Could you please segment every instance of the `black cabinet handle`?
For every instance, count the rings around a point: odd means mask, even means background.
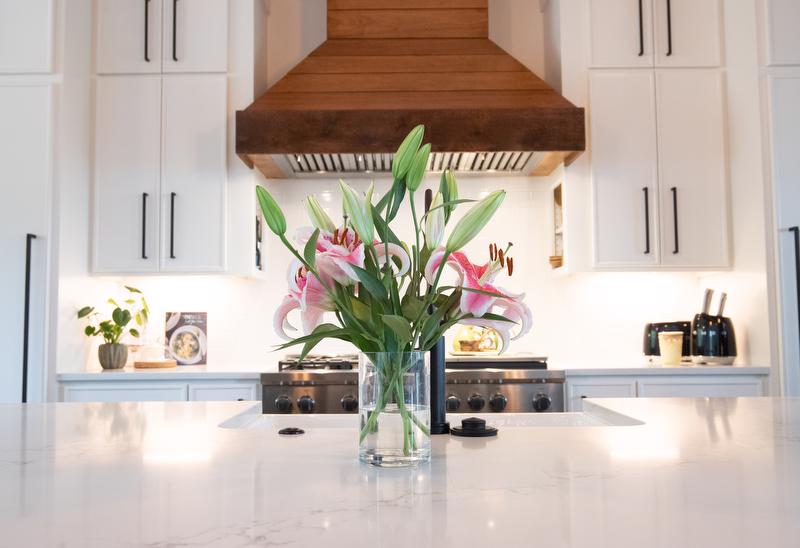
[[[673,254],[679,254],[679,238],[678,215],[677,188],[673,186],[671,189],[673,201],[674,230],[674,247]]]
[[[170,197],[170,259],[175,259],[174,248],[174,230],[175,208],[175,199],[177,195],[175,192],[171,192]]]
[[[28,368],[29,329],[30,303],[31,267],[31,262],[32,240],[36,238],[36,235],[30,233],[26,235],[25,285],[24,294],[23,342],[22,374],[21,402],[26,404],[27,400]]]
[[[144,0],[144,60],[149,63],[150,62],[149,53],[149,8],[150,0]]]
[[[644,197],[645,219],[646,248],[643,254],[650,254],[651,251],[650,246],[650,227],[649,204],[649,191],[648,187],[643,187]]]
[[[787,229],[793,233],[794,241],[795,264],[796,284],[797,310],[798,316],[798,324],[800,327],[800,227],[794,226]]]
[[[177,53],[177,45],[176,47],[177,39],[177,4],[178,0],[173,0],[173,9],[172,32],[172,55],[173,61],[178,62]]]
[[[147,207],[147,203],[148,193],[142,193],[142,223],[141,246],[141,258],[145,260],[149,257],[146,256],[146,227]]]
[[[640,48],[638,56],[644,56],[644,43],[643,20],[643,0],[638,0],[638,6],[639,28],[639,38]]]
[[[673,51],[672,44],[672,33],[671,10],[671,0],[666,0],[667,14],[667,21],[668,43],[668,50],[666,54],[667,56],[671,56]]]

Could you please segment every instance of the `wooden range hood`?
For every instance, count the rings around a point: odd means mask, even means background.
[[[327,40],[236,118],[236,150],[241,159],[270,178],[336,174],[349,175],[390,171],[391,155],[410,129],[420,123],[427,125],[426,140],[432,143],[431,169],[463,172],[547,175],[564,160],[568,163],[585,149],[584,110],[573,105],[488,38],[488,0],[328,0]]]

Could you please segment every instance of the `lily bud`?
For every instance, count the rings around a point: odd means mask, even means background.
[[[424,125],[418,125],[409,133],[400,146],[394,156],[392,167],[392,175],[395,180],[400,180],[404,178],[408,172],[419,149],[424,135]]]
[[[506,194],[504,190],[499,190],[490,194],[472,207],[458,222],[452,232],[446,244],[446,248],[447,252],[451,253],[460,249],[473,239],[487,224],[502,203]]]
[[[309,217],[313,226],[322,232],[331,234],[335,231],[336,227],[331,219],[321,206],[315,197],[312,195],[306,198],[305,203]]]
[[[440,185],[440,191],[442,194],[445,202],[452,202],[458,200],[458,189],[456,179],[454,173],[450,170],[445,170],[442,174]],[[445,212],[445,222],[448,222],[450,217],[456,206],[454,205],[449,205],[444,208]]]
[[[374,222],[372,216],[372,208],[371,199],[374,188],[374,184],[370,185],[365,198],[360,196],[358,192],[341,180],[339,182],[343,197],[343,205],[350,222],[363,242],[370,245],[374,240]]]
[[[431,149],[430,142],[419,149],[409,170],[406,176],[406,186],[409,192],[415,192],[421,184],[426,171]]]
[[[443,205],[443,197],[441,193],[437,192],[433,199],[425,220],[425,239],[427,248],[432,251],[439,246],[444,236],[445,220],[445,212],[443,207],[437,207]]]
[[[257,197],[266,222],[272,232],[280,236],[285,234],[287,226],[284,214],[274,199],[267,190],[260,186],[256,186]]]

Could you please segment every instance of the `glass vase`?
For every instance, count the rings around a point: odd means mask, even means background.
[[[362,462],[380,467],[401,467],[414,466],[430,460],[430,397],[428,352],[399,352],[363,353],[359,355],[359,406],[360,420],[359,457]]]

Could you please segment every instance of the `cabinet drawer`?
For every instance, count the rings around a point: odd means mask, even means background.
[[[577,412],[582,410],[582,399],[587,398],[603,398],[636,397],[636,380],[631,378],[608,378],[606,379],[600,379],[567,381],[567,387],[568,411]]]
[[[643,397],[754,397],[763,396],[762,379],[753,377],[722,379],[716,378],[666,379],[647,379],[638,381],[638,396]]]
[[[187,385],[183,383],[133,383],[129,382],[119,383],[96,382],[77,384],[65,383],[63,387],[63,402],[121,402],[132,401],[136,402],[153,401],[187,401]]]
[[[189,401],[247,401],[258,400],[258,385],[255,381],[250,383],[189,383]]]

